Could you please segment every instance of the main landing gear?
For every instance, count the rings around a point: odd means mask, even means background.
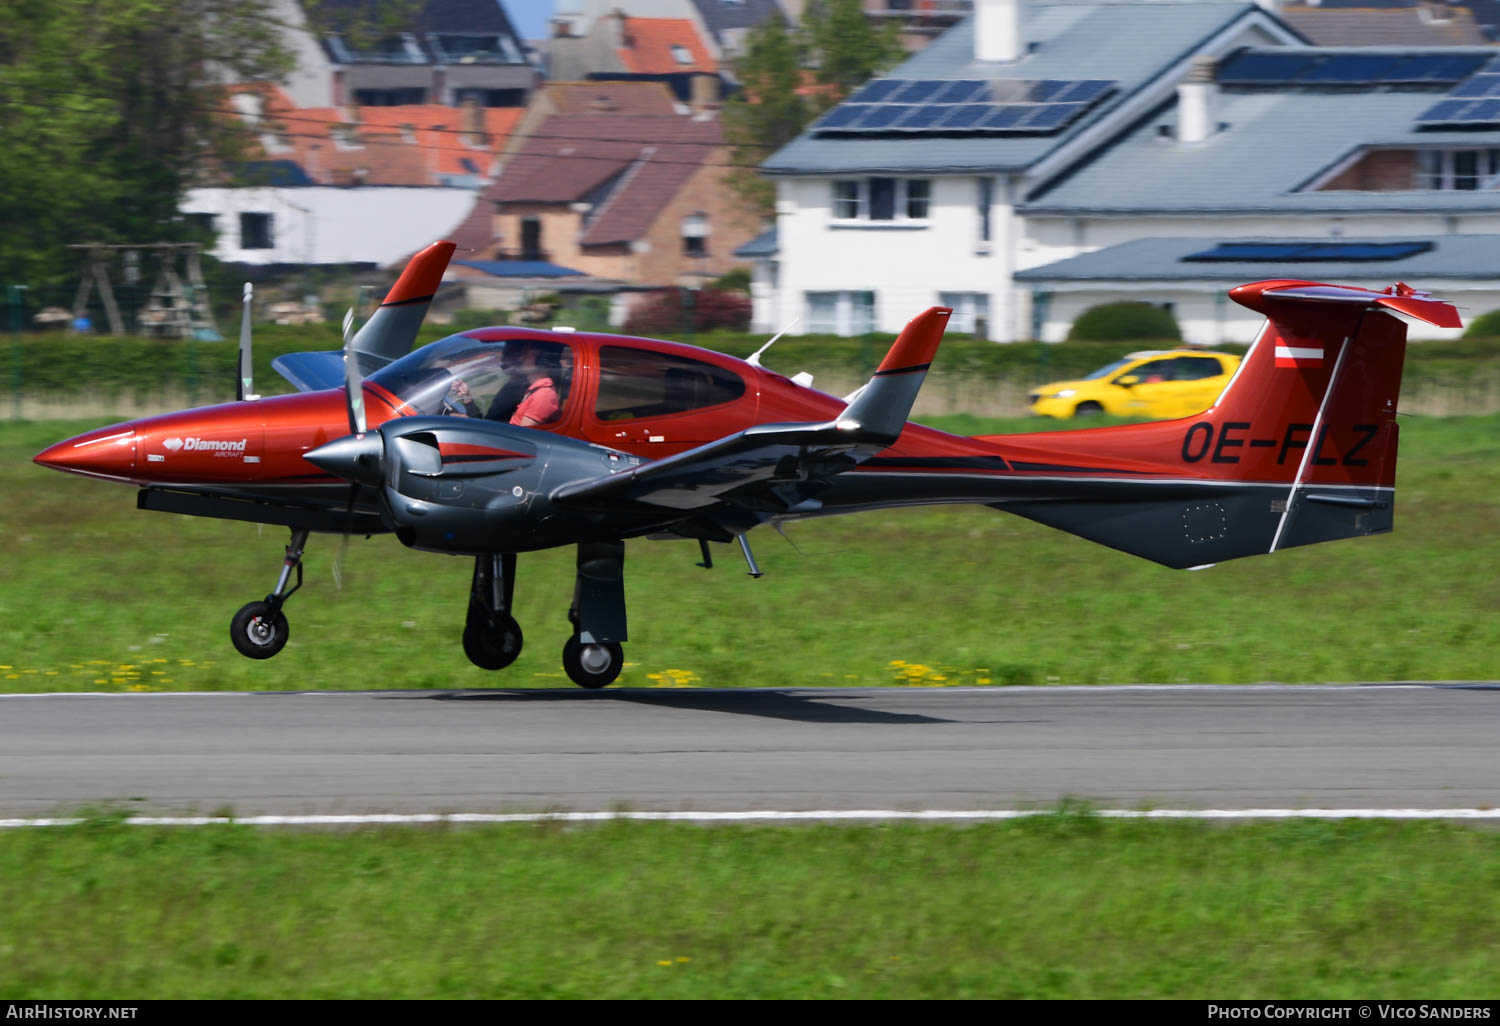
[[[302,557],[309,531],[305,529],[295,529],[285,550],[285,558],[275,590],[262,601],[248,603],[235,614],[231,622],[231,641],[240,653],[250,658],[265,659],[274,656],[284,648],[289,637],[289,623],[282,610],[283,603],[303,584]],[[288,590],[287,586],[294,568],[296,573],[296,585]]]
[[[623,575],[624,542],[597,542],[579,544],[574,594],[569,616],[573,629],[561,652],[563,666],[570,679],[584,688],[599,689],[616,680],[623,666],[623,643],[627,638]],[[519,655],[522,644],[521,628],[510,614],[514,587],[515,555],[497,554],[476,557],[463,642],[464,650],[471,662],[482,669],[497,670],[509,665]]]
[[[606,687],[617,679],[623,667],[623,642],[628,641],[623,576],[624,542],[579,543],[573,601],[568,615],[573,629],[562,650],[562,664],[570,680],[591,690]],[[462,641],[465,654],[474,665],[487,670],[499,670],[511,665],[522,652],[524,634],[512,614],[516,555],[504,553],[476,556]],[[236,613],[231,623],[231,639],[236,649],[248,658],[267,659],[282,651],[289,637],[289,626],[282,607],[303,582],[302,557],[309,533],[305,528],[293,530],[276,586],[264,600],[248,603]],[[288,588],[295,571],[296,583]]]

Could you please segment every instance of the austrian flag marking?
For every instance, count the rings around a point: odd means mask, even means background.
[[[1275,349],[1275,366],[1279,368],[1315,368],[1323,365],[1324,347],[1277,345]]]

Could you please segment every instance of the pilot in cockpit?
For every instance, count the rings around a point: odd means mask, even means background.
[[[507,374],[507,381],[494,396],[485,415],[486,419],[505,421],[514,425],[531,427],[544,426],[558,419],[561,412],[561,394],[558,381],[566,378],[566,371],[559,362],[559,347],[540,345],[522,340],[505,342],[500,368]],[[453,403],[469,416],[480,416],[479,410],[466,381],[456,377],[449,394]]]

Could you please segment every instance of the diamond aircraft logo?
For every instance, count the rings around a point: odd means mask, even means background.
[[[175,452],[182,448],[184,443],[180,438],[173,437],[164,440],[163,445],[168,451]]]

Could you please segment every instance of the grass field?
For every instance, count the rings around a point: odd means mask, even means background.
[[[0,998],[694,998],[1492,998],[1500,985],[1500,833],[1439,824],[1362,822],[1241,825],[1124,822],[1065,812],[1031,820],[964,827],[715,828],[625,823],[574,829],[551,824],[430,831],[405,829],[303,834],[229,826],[193,830],[127,827],[104,820],[83,827],[0,832]]]
[[[1368,681],[1494,678],[1500,649],[1500,582],[1490,570],[1500,555],[1500,416],[1404,420],[1395,533],[1241,560],[1201,572],[1173,572],[1011,516],[976,507],[882,512],[790,525],[792,546],[767,529],[751,535],[766,578],[749,580],[732,546],[716,546],[716,569],[700,571],[693,542],[631,542],[626,556],[631,635],[621,686],[1064,684],[1119,682]],[[50,472],[29,463],[35,451],[97,422],[23,422],[0,425],[0,683],[7,690],[233,690],[570,686],[559,665],[574,572],[571,549],[520,557],[516,613],[529,641],[519,662],[499,674],[471,668],[458,647],[471,562],[405,550],[389,536],[349,543],[341,593],[330,578],[338,540],[316,536],[306,559],[308,585],[290,601],[291,641],[284,653],[264,663],[242,659],[229,647],[227,624],[237,607],[270,591],[280,564],[284,530],[135,511],[133,489]],[[963,432],[1035,429],[1036,424],[949,416],[936,423]]]

